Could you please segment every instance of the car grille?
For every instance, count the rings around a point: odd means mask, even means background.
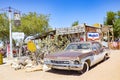
[[[69,61],[61,61],[51,60],[51,63],[60,64],[69,64]]]

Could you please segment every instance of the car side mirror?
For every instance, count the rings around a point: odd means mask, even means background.
[[[93,47],[93,51],[96,51],[95,47],[94,49]]]
[[[93,52],[96,53],[97,53],[97,51],[94,47]]]

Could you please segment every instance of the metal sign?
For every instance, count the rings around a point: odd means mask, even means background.
[[[15,12],[14,15],[14,25],[16,26],[20,26],[21,25],[20,18],[20,13]]]
[[[99,38],[99,33],[88,33],[87,35],[88,39],[94,40],[98,40]]]
[[[12,32],[12,38],[16,40],[23,40],[25,36],[23,32]]]
[[[34,52],[36,51],[36,45],[32,42],[34,41],[30,41],[27,43],[27,47],[29,51]]]
[[[58,35],[71,34],[83,32],[85,32],[85,28],[80,26],[76,27],[72,27],[68,28],[60,28],[56,29],[56,34]]]

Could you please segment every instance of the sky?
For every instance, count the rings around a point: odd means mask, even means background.
[[[44,15],[50,14],[50,19],[49,23],[52,28],[59,28],[70,27],[74,21],[79,21],[79,25],[80,24],[86,23],[88,25],[92,25],[96,23],[104,24],[103,23],[106,17],[106,13],[109,11],[113,11],[116,12],[120,10],[120,0],[0,0],[0,9],[3,8],[5,8],[11,6],[11,7],[16,9],[22,12],[21,13],[21,14],[26,13],[33,12],[37,12],[39,14],[46,14]]]

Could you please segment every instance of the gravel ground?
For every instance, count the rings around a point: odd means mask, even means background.
[[[19,70],[15,71],[14,69],[9,66],[11,65],[5,65],[7,64],[0,65],[0,80],[120,80],[120,50],[111,50],[111,54],[109,59],[105,61],[100,63],[93,67],[87,72],[83,74],[80,74],[74,71],[70,71],[56,70],[52,71],[54,70],[43,71],[29,72],[25,72],[25,70]]]

